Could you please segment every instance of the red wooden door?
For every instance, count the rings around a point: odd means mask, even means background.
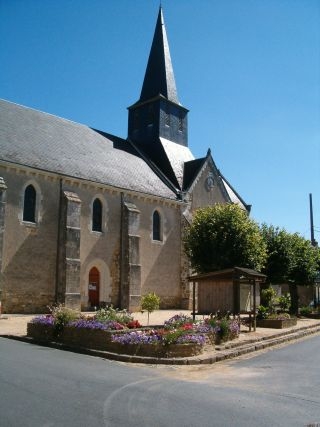
[[[95,266],[90,270],[89,275],[88,293],[89,299],[89,305],[92,307],[97,306],[95,307],[99,306],[99,293],[100,279],[100,275],[98,270]]]

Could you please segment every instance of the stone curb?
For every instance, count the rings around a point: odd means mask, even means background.
[[[211,364],[268,348],[277,345],[306,337],[313,334],[320,333],[320,325],[313,325],[311,326],[305,326],[298,329],[283,332],[268,336],[241,342],[229,342],[222,346],[217,346],[213,354],[204,354],[199,356],[195,356],[187,358],[162,358],[139,356],[120,354],[67,345],[55,342],[44,343],[29,337],[25,336],[5,335],[1,335],[1,337],[43,346],[102,358],[121,362],[145,364],[160,365],[184,365],[186,366]]]

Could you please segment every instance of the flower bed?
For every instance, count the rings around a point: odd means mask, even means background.
[[[120,333],[117,331],[87,328],[78,328],[70,326],[65,326],[62,331],[57,333],[52,325],[39,324],[29,322],[27,328],[27,335],[42,343],[57,342],[72,346],[112,352],[122,354],[134,355],[152,357],[184,357],[197,355],[202,352],[205,339],[200,338],[200,342],[184,342],[166,345],[157,339],[147,342],[143,337],[140,342],[134,339],[129,344],[128,337],[129,333]],[[142,338],[145,334],[145,331],[139,331]],[[112,340],[113,336],[118,338],[118,340]],[[119,339],[123,337],[123,340]]]
[[[183,315],[177,315],[165,322],[163,327],[151,329],[153,328],[128,329],[134,326],[141,326],[137,321],[126,317],[126,323],[121,323],[115,319],[110,319],[105,316],[95,316],[88,318],[67,316],[60,309],[58,317],[54,315],[40,316],[33,319],[28,325],[27,331],[28,335],[38,341],[45,342],[55,341],[72,346],[132,355],[152,357],[188,357],[197,355],[203,352],[205,344],[213,344],[239,337],[239,325],[237,321],[226,318],[209,318],[193,323],[190,317]]]
[[[295,318],[286,318],[284,319],[257,319],[256,322],[257,327],[268,328],[283,329],[291,327],[296,325],[297,323],[297,319]]]

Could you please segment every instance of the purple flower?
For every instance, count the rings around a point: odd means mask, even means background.
[[[200,345],[204,345],[206,341],[206,339],[205,335],[199,334],[184,334],[186,335],[182,335],[176,339],[176,344],[181,344],[192,343]]]
[[[195,331],[201,333],[207,333],[212,332],[212,330],[211,326],[205,323],[198,323],[194,325],[194,327]]]
[[[181,313],[172,317],[166,321],[164,322],[164,326],[166,329],[174,327],[177,327],[187,323],[192,323],[192,318],[189,316]]]
[[[140,331],[133,331],[127,333],[121,334],[115,335],[117,334],[113,334],[111,338],[112,342],[116,342],[124,345],[127,344],[153,344],[157,343],[161,341],[161,336],[160,336],[156,334],[152,334],[146,332]]]
[[[111,338],[112,342],[116,342],[124,345],[133,344],[160,344],[164,345],[169,344],[181,344],[194,343],[200,345],[204,345],[206,340],[205,335],[201,334],[183,334],[176,337],[172,337],[172,339],[169,343],[167,334],[162,335],[161,333],[153,330],[149,331],[134,331],[122,334],[113,334]]]
[[[31,323],[37,324],[41,324],[49,326],[53,326],[54,324],[54,317],[51,315],[41,315],[36,317],[31,320]]]
[[[231,334],[236,335],[238,335],[240,331],[239,325],[237,321],[231,321],[229,325],[229,329],[231,333]]]
[[[89,319],[77,319],[79,320],[72,321],[68,323],[68,326],[78,328],[90,329],[95,330],[119,330],[124,329],[124,326],[114,321],[102,322],[95,320]]]

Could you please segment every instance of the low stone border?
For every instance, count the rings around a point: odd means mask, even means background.
[[[305,314],[301,317],[303,317],[311,319],[320,319],[320,313],[307,313],[309,314]]]
[[[56,342],[42,341],[25,336],[9,335],[0,335],[3,337],[23,342],[32,343],[62,350],[75,352],[80,354],[84,354],[105,359],[131,363],[177,365],[202,365],[211,364],[230,359],[253,352],[265,349],[277,345],[307,337],[311,335],[320,333],[320,324],[308,326],[303,326],[298,329],[276,333],[274,335],[257,339],[255,338],[249,341],[231,341],[220,347],[218,351],[214,351],[191,357],[171,358],[173,357],[164,358],[148,357],[120,354],[105,351],[88,349],[88,348],[72,346]]]
[[[256,322],[256,326],[259,327],[266,328],[283,329],[292,327],[297,325],[297,318],[292,318],[288,319],[257,319]]]
[[[152,357],[191,357],[203,353],[203,346],[196,344],[171,344],[166,346],[154,344],[134,344],[126,345],[110,341],[112,334],[117,333],[129,332],[127,331],[109,331],[70,327],[64,327],[61,332],[55,331],[54,327],[37,323],[28,323],[27,328],[27,336],[43,343],[56,342],[64,344],[68,346],[72,346],[121,354],[130,355]]]

